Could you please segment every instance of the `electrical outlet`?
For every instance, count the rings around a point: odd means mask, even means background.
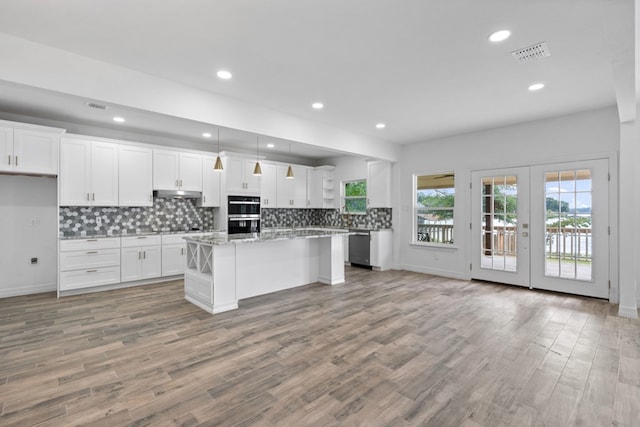
[[[33,265],[39,264],[38,263],[38,259],[37,257],[33,257],[30,259],[30,263]]]

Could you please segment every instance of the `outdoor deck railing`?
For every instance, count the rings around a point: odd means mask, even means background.
[[[546,227],[545,243],[547,256],[553,258],[574,258],[580,260],[590,260],[592,255],[592,228]],[[501,226],[494,228],[489,241],[483,240],[483,248],[486,252],[492,249],[493,255],[516,255],[517,226]],[[418,226],[417,240],[425,242],[448,243],[453,243],[453,225],[424,224]],[[483,236],[485,232],[484,226],[482,230]]]

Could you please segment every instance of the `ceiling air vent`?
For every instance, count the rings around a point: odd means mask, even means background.
[[[107,110],[108,108],[108,106],[103,104],[99,104],[94,102],[88,102],[87,105],[88,107],[100,110]]]
[[[542,42],[520,49],[511,52],[515,60],[519,63],[525,63],[537,60],[546,57],[550,56],[550,52],[546,42]]]

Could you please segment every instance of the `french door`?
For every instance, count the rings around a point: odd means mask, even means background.
[[[589,296],[608,298],[609,266],[608,161],[604,159],[472,172],[472,277],[478,279]]]

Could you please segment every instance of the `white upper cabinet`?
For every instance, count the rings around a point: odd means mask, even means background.
[[[272,208],[277,207],[277,165],[263,162],[261,163],[262,173],[261,205],[261,207]]]
[[[370,161],[367,164],[368,175],[367,173],[367,197],[368,199],[367,208],[391,208],[391,163],[384,161]]]
[[[229,157],[225,157],[225,187],[228,194],[252,194],[259,195],[261,191],[261,177],[253,175],[255,160],[243,158]]]
[[[64,131],[59,129],[36,126],[30,127],[10,126],[11,122],[4,122],[0,127],[0,171],[5,172],[28,174],[58,175],[58,151],[60,136]]]
[[[277,207],[282,208],[307,208],[307,167],[299,165],[291,165],[294,174],[294,178],[287,178],[286,176],[289,165],[279,165],[277,168]]]
[[[202,157],[200,154],[166,150],[161,150],[153,149],[153,190],[171,190],[202,191]]]
[[[202,198],[200,201],[202,207],[219,207],[221,198],[220,194],[221,190],[221,175],[223,171],[218,171],[214,170],[216,157],[208,156],[202,156]]]
[[[118,206],[118,144],[80,137],[64,137],[61,142],[61,161],[59,178],[60,184],[60,205],[65,206]]]
[[[119,206],[153,206],[152,184],[153,168],[152,149],[138,146],[126,145],[119,145]]]
[[[307,178],[308,176],[307,189],[308,193],[307,197],[309,201],[308,206],[311,208],[330,209],[334,209],[334,184],[333,180],[335,167],[331,166],[320,166],[309,170],[308,169]]]

